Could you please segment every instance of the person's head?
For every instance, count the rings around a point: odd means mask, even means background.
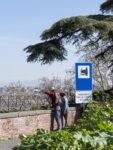
[[[51,91],[55,91],[55,87],[51,87]]]
[[[65,93],[61,92],[60,95],[62,97],[66,96],[65,95]]]

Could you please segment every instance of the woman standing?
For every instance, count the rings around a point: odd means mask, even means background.
[[[66,93],[60,93],[61,99],[61,111],[62,125],[62,129],[63,127],[63,117],[65,121],[65,126],[69,125],[68,124],[68,113],[69,109],[68,100],[65,94]]]

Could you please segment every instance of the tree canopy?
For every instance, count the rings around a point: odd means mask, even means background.
[[[100,10],[103,12],[113,12],[113,1],[111,0],[107,0],[107,1],[102,4],[101,3]]]
[[[49,28],[51,29],[46,30],[41,34],[41,38],[42,42],[37,44],[28,46],[24,49],[28,54],[27,61],[30,62],[40,62],[43,64],[50,63],[56,60],[57,61],[62,61],[66,59],[67,55],[67,50],[65,46],[66,43],[70,43],[73,45],[80,45],[85,48],[89,47],[93,49],[97,49],[98,53],[95,57],[100,58],[108,58],[109,64],[109,66],[113,66],[113,56],[112,58],[113,50],[113,16],[111,15],[106,15],[105,13],[113,12],[113,1],[111,0],[107,0],[107,1],[102,4],[101,3],[100,10],[103,12],[103,14],[99,14],[86,16],[78,16],[67,18],[62,19],[55,23]]]

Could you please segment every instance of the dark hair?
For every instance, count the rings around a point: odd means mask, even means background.
[[[63,93],[60,93],[60,97],[61,95],[62,97],[65,96],[65,93],[61,92]]]

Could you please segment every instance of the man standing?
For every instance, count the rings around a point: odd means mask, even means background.
[[[50,130],[53,131],[54,125],[54,118],[56,120],[57,126],[57,130],[60,130],[61,128],[61,110],[59,100],[57,97],[57,92],[56,92],[54,87],[51,88],[51,91],[45,92],[45,94],[46,94],[50,97],[52,106],[51,115],[51,123]]]

